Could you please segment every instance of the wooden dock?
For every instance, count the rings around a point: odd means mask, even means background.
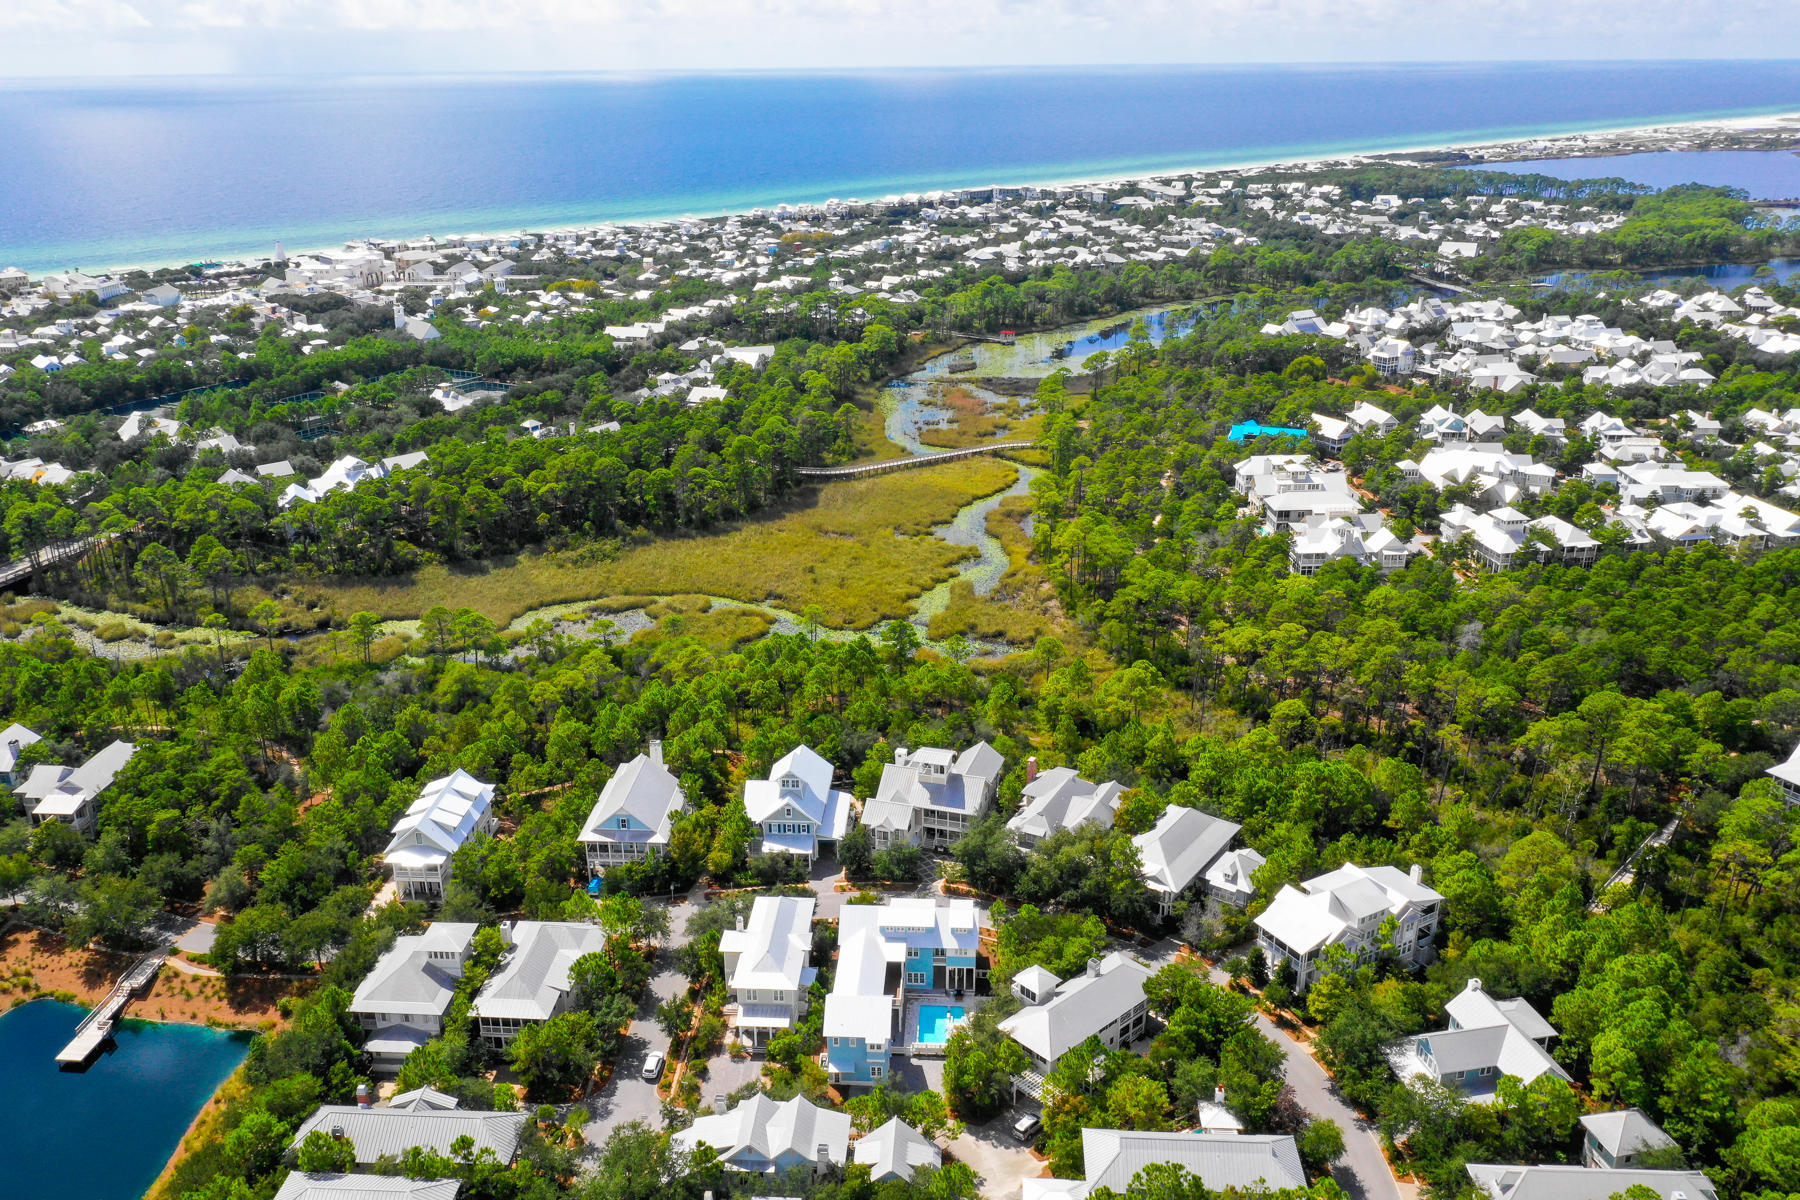
[[[109,1037],[128,1002],[153,979],[166,961],[167,951],[153,951],[138,958],[100,1004],[95,1007],[80,1024],[69,1042],[56,1056],[58,1063],[64,1067],[81,1066],[90,1060]]]

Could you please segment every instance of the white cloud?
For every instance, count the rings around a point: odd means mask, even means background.
[[[114,33],[119,31],[152,28],[152,22],[132,4],[119,0],[5,0],[0,6],[0,33],[30,34],[43,32],[94,33]]]
[[[30,43],[0,71],[50,71],[58,61],[132,60],[132,46],[155,47],[139,56],[145,71],[183,70],[182,47],[201,60],[266,64],[270,51],[311,52],[327,63],[369,66],[425,58],[438,69],[582,69],[1180,62],[1357,61],[1761,56],[1800,43],[1800,4],[1792,0],[1639,0],[1623,11],[1615,0],[1137,0],[1127,5],[1114,0],[0,0],[0,32]]]

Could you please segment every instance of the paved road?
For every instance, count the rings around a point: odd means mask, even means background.
[[[982,1126],[970,1127],[947,1145],[948,1152],[971,1168],[980,1179],[980,1194],[987,1200],[1017,1200],[1024,1180],[1041,1177],[1047,1173],[1047,1163],[1011,1137],[1010,1126],[1015,1114],[1010,1110]]]
[[[602,1145],[613,1128],[632,1121],[641,1121],[653,1128],[661,1128],[661,1100],[654,1083],[643,1079],[640,1071],[650,1051],[669,1052],[671,1042],[656,1019],[656,1009],[662,1002],[685,992],[687,981],[674,964],[674,950],[686,944],[686,921],[696,908],[691,901],[669,906],[671,932],[658,952],[647,995],[622,1044],[615,1071],[606,1088],[587,1102],[592,1117],[584,1133],[591,1145]]]
[[[1344,1100],[1330,1077],[1303,1045],[1287,1036],[1259,1012],[1254,1018],[1262,1033],[1280,1047],[1286,1059],[1286,1078],[1300,1107],[1311,1116],[1332,1119],[1343,1129],[1346,1153],[1333,1170],[1335,1178],[1352,1200],[1402,1200],[1402,1192],[1382,1153],[1378,1132]]]
[[[1342,1128],[1346,1149],[1344,1157],[1337,1163],[1332,1174],[1352,1200],[1416,1200],[1417,1188],[1402,1185],[1395,1179],[1382,1150],[1378,1131],[1348,1104],[1323,1066],[1309,1053],[1305,1045],[1288,1036],[1259,1011],[1252,1016],[1259,1030],[1281,1049],[1286,1061],[1286,1080],[1300,1108],[1312,1117],[1332,1119]],[[1215,967],[1209,974],[1213,983],[1228,987],[1229,977]]]

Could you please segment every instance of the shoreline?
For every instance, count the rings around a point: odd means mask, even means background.
[[[90,1009],[107,995],[131,955],[102,949],[69,947],[63,937],[11,920],[0,931],[0,1001],[7,1011],[39,999],[58,1000]],[[233,979],[188,974],[166,965],[148,989],[127,1007],[122,1020],[209,1028],[223,1032],[266,1033],[286,1023],[277,1005],[281,994],[293,989],[294,980]]]
[[[1665,119],[1625,125],[1555,128],[1549,131],[1390,147],[1322,148],[1317,152],[1184,165],[1098,168],[1122,173],[1005,179],[990,177],[986,184],[941,184],[887,195],[865,203],[881,203],[905,195],[974,188],[1121,186],[1151,179],[1191,179],[1244,172],[1313,171],[1408,159],[1421,168],[1448,166],[1478,167],[1486,163],[1566,158],[1601,158],[1662,151],[1700,153],[1712,148],[1777,152],[1800,147],[1800,109],[1781,109],[1729,115]],[[681,220],[714,221],[775,205],[824,203],[824,197],[741,206],[676,210],[618,218],[559,218],[544,224],[518,223],[453,233],[443,230],[423,230],[392,236],[355,235],[328,243],[305,238],[287,251],[291,255],[314,253],[361,242],[394,243],[451,237],[502,238],[523,234],[552,235],[593,228],[637,229]],[[150,256],[103,268],[106,274],[187,266],[199,261],[243,264],[248,270],[271,259],[264,257],[232,258],[222,252],[200,258]],[[1780,144],[1681,148],[1680,143],[1707,136],[1745,138]],[[1469,155],[1480,150],[1486,154],[1451,164],[1435,160]]]

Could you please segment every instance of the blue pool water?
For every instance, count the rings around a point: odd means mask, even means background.
[[[1308,435],[1306,430],[1289,427],[1264,426],[1256,422],[1244,422],[1232,426],[1227,435],[1230,442],[1237,442],[1263,436],[1289,436],[1304,437]]]
[[[1318,65],[350,79],[271,77],[0,84],[0,263],[41,271],[269,254],[280,237],[291,252],[356,237],[410,237],[634,219],[943,188],[1087,178],[1481,140],[1792,109],[1800,95],[1800,61]]]
[[[962,1006],[922,1005],[919,1010],[918,1021],[917,1044],[933,1046],[946,1044],[955,1028],[964,1018],[965,1010]]]
[[[251,1038],[203,1027],[127,1020],[116,1029],[115,1044],[104,1049],[84,1072],[60,1071],[54,1057],[87,1012],[69,1004],[41,999],[0,1015],[0,1095],[5,1095],[17,1118],[0,1124],[0,1150],[10,1181],[0,1194],[42,1200],[135,1200],[148,1190],[199,1109],[245,1057]]]

